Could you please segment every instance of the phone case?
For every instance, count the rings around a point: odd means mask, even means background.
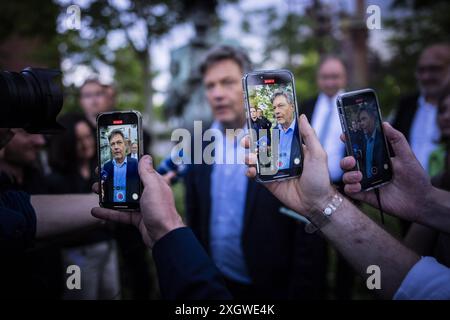
[[[251,126],[250,105],[247,96],[247,79],[249,75],[254,75],[275,73],[286,72],[290,75],[292,82],[292,87],[295,104],[295,110],[298,117],[300,115],[298,107],[298,103],[295,88],[295,81],[294,76],[292,72],[286,69],[277,69],[273,70],[259,70],[251,72],[246,73],[242,78],[243,92],[246,111],[246,116],[247,128],[250,130]],[[282,181],[291,179],[296,178],[302,174],[295,175],[268,180],[264,180],[260,178],[259,169],[259,163],[257,163],[257,175],[255,178],[256,181],[260,183],[270,183],[276,181]],[[303,160],[304,156],[301,148],[300,150],[301,154],[301,167],[303,171]],[[300,136],[300,144],[302,144],[301,134]],[[251,135],[249,139],[252,139]]]
[[[135,110],[130,110],[126,111],[116,111],[104,112],[97,115],[96,121],[97,127],[96,133],[97,146],[100,146],[99,135],[99,127],[98,125],[100,117],[105,115],[116,114],[132,113],[136,114],[138,121],[137,125],[137,129],[139,137],[139,160],[143,155],[143,138],[142,119],[142,115],[139,111]],[[117,208],[116,210],[124,211],[133,212],[139,211],[139,208]],[[98,167],[100,169],[100,149],[101,148],[97,147]],[[100,193],[99,195],[99,203],[100,207],[104,207],[103,201],[100,201]],[[101,177],[100,174],[98,179],[99,185],[101,182]],[[143,188],[142,181],[141,184],[141,192]]]
[[[347,121],[344,115],[343,106],[343,101],[342,103],[343,98],[350,96],[357,95],[369,92],[373,93],[376,99],[377,104],[378,108],[377,107],[378,116],[382,119],[379,106],[378,98],[376,94],[375,90],[371,89],[372,88],[363,89],[349,92],[343,93],[338,96],[336,102],[342,130],[346,138],[345,147],[346,145],[346,151],[347,155],[355,157],[352,148],[351,144]],[[362,189],[361,191],[369,191],[382,186],[391,182],[392,178],[388,181],[385,181],[379,184]],[[358,170],[361,171],[358,160],[356,164]],[[385,141],[385,145],[387,146],[386,136],[383,134]],[[388,156],[390,160],[389,148],[387,148]],[[392,169],[392,162],[390,166]],[[393,171],[392,174],[393,177]]]

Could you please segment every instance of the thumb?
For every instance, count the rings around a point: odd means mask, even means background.
[[[139,175],[144,185],[145,186],[151,183],[152,179],[155,179],[156,175],[155,177],[156,172],[153,166],[153,162],[152,157],[148,155],[144,155],[140,160],[138,166]]]
[[[303,113],[300,117],[300,121],[299,128],[301,136],[302,136],[303,142],[306,146],[308,151],[310,152],[313,157],[317,157],[323,150],[323,149],[320,143],[314,130],[311,126],[307,118]]]
[[[388,123],[384,121],[383,128],[387,139],[391,145],[396,157],[403,159],[407,159],[413,157],[415,157],[404,135],[399,131],[395,129]]]

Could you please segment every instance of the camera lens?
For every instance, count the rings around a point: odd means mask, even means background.
[[[56,123],[56,118],[62,107],[63,100],[61,88],[54,81],[56,76],[60,76],[61,72],[57,70],[34,68],[26,68],[20,72],[0,71],[0,127],[7,128],[23,128],[32,133],[53,133],[61,130],[61,126]]]

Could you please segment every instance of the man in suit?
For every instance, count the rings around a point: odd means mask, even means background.
[[[358,113],[358,119],[362,130],[364,134],[364,138],[362,139],[361,150],[361,155],[360,168],[365,178],[371,178],[375,176],[383,170],[384,155],[383,142],[383,137],[377,125],[377,116],[374,110],[367,107],[362,107]]]
[[[418,83],[419,92],[404,97],[400,100],[392,121],[393,126],[404,134],[410,143],[412,149],[419,161],[426,170],[428,170],[428,163],[430,154],[437,148],[440,134],[436,121],[437,117],[437,101],[442,91],[450,82],[450,43],[441,43],[428,46],[421,54],[417,66],[415,75]]]
[[[126,155],[126,150],[125,137],[121,130],[113,130],[110,134],[108,138],[113,158],[104,164],[102,170],[102,184],[104,193],[104,197],[107,201],[114,202],[124,202],[136,200],[135,195],[139,195],[139,180],[137,164],[138,164],[137,159],[127,156]]]
[[[258,141],[258,146],[259,148],[263,148],[267,146],[270,146],[270,127],[271,125],[269,121],[264,117],[264,119],[263,119],[258,116],[261,112],[261,110],[255,108],[257,107],[251,107],[250,110],[251,130],[252,128],[255,132],[256,136],[256,140]],[[268,121],[270,125],[270,126],[266,125]],[[264,121],[265,118],[267,122]],[[260,131],[262,130],[267,130],[265,131]]]
[[[267,131],[267,145],[270,146],[271,144],[271,134],[270,130],[272,126],[272,124],[263,114],[261,107],[256,110],[257,114],[257,118],[259,121],[261,129],[266,129]]]
[[[277,127],[279,136],[278,169],[281,170],[301,166],[301,161],[300,142],[297,121],[295,117],[295,108],[293,98],[291,94],[282,90],[277,90],[272,94],[271,101],[274,110],[274,114],[277,122]]]
[[[184,179],[186,194],[186,215],[188,223],[225,278],[227,286],[236,299],[262,298],[319,298],[324,295],[326,248],[323,240],[318,236],[305,233],[303,224],[297,222],[281,213],[285,210],[279,201],[272,196],[263,185],[245,177],[246,166],[242,163],[219,163],[216,155],[216,163],[209,165],[204,163],[189,165]],[[250,70],[250,62],[247,56],[242,50],[228,46],[220,46],[211,49],[207,54],[201,67],[206,93],[214,118],[212,128],[216,128],[227,139],[224,133],[226,129],[245,129],[245,113],[241,80],[243,73]],[[226,154],[244,152],[237,138],[224,146]]]
[[[328,56],[323,59],[319,65],[317,73],[317,85],[320,91],[318,95],[300,104],[301,111],[307,116],[316,132],[320,141],[327,153],[328,157],[328,165],[332,182],[337,185],[341,185],[341,178],[343,173],[339,165],[339,161],[345,154],[345,145],[340,142],[339,137],[342,131],[336,104],[336,99],[339,94],[343,92],[347,84],[347,74],[345,66],[343,62],[340,58],[333,56]]]

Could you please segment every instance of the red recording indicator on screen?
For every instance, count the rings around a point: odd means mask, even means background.
[[[266,84],[271,84],[275,83],[275,79],[265,79],[264,82]]]
[[[113,124],[123,124],[123,120],[113,120]]]

